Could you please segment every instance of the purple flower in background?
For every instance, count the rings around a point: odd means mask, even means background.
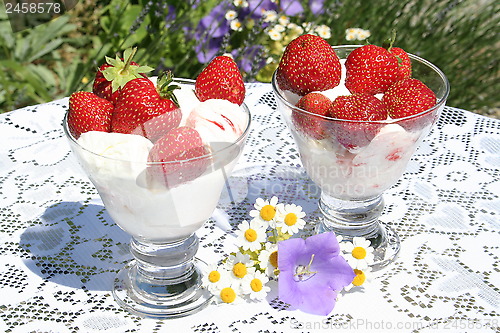
[[[278,242],[278,267],[280,271],[278,282],[279,288],[279,298],[290,305],[308,313],[320,315],[328,315],[334,308],[338,291],[352,282],[355,275],[352,269],[343,257],[339,256],[340,248],[334,233],[330,232],[312,236],[306,239],[294,238]]]
[[[324,7],[323,9],[324,1],[326,0],[310,0],[309,3],[309,5],[313,14],[316,15],[323,14],[324,12]]]
[[[229,4],[226,2],[222,2],[213,8],[211,12],[200,20],[193,37],[200,42],[195,47],[198,60],[202,63],[207,63],[217,54],[224,40],[224,36],[230,32],[230,24],[225,18],[225,14],[229,8]]]
[[[263,67],[266,63],[266,60],[261,55],[262,50],[263,52],[263,47],[260,45],[253,45],[242,50],[238,49],[232,51],[231,53],[235,59],[237,63],[240,70],[250,74],[253,71],[257,71]]]
[[[299,0],[281,0],[280,3],[282,11],[288,16],[294,16],[299,14],[303,12],[304,10]]]
[[[277,11],[277,4],[269,0],[248,0],[248,7],[242,8],[240,13],[241,17],[248,17],[257,20],[261,18],[264,11],[273,10]]]

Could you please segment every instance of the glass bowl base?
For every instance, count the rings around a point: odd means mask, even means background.
[[[380,270],[396,260],[401,247],[400,239],[397,233],[388,225],[380,221],[376,221],[376,227],[368,235],[364,234],[359,236],[365,238],[370,241],[371,245],[374,249],[374,261],[370,266],[374,272],[375,271]],[[328,224],[322,223],[320,222],[317,226],[317,232],[320,233],[333,231],[335,234],[343,237],[343,242],[352,242],[353,238],[357,236],[357,235],[353,234],[351,230],[344,232],[340,229],[328,227]]]
[[[168,283],[164,280],[156,278],[149,279],[143,275],[138,273],[138,266],[135,260],[131,261],[122,269],[118,273],[115,279],[113,289],[113,295],[116,302],[122,307],[132,313],[144,317],[149,317],[161,319],[170,319],[184,317],[200,311],[206,307],[210,302],[212,298],[211,293],[202,286],[201,272],[207,264],[198,259],[194,259],[194,271],[186,281],[177,281],[174,283]]]

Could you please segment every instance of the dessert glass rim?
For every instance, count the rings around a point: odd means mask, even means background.
[[[176,164],[186,162],[190,162],[210,158],[232,148],[244,140],[250,130],[252,119],[250,111],[247,105],[243,102],[239,107],[248,115],[248,120],[245,128],[241,135],[234,142],[228,143],[228,145],[223,148],[211,151],[207,154],[192,158],[180,160],[160,162],[160,161],[151,162],[147,161],[142,161],[130,160],[105,156],[92,151],[80,145],[70,132],[68,126],[67,117],[68,119],[69,109],[65,113],[63,121],[63,129],[66,136],[74,144],[81,149],[93,155],[110,160],[118,162],[137,163],[145,163],[148,165],[155,165]],[[191,79],[178,78],[174,78],[174,82],[193,84],[196,82]],[[105,133],[113,133],[111,132],[102,132]]]
[[[436,72],[443,81],[445,86],[445,90],[441,98],[436,98],[436,102],[434,106],[426,110],[413,115],[399,118],[390,118],[382,120],[356,120],[337,118],[320,115],[306,110],[296,106],[289,102],[283,95],[283,90],[278,87],[276,77],[278,69],[274,71],[271,82],[273,90],[281,102],[291,109],[314,117],[330,121],[346,122],[351,123],[389,124],[393,124],[410,119],[416,118],[431,112],[440,107],[447,100],[450,90],[450,84],[445,74],[435,65],[429,61],[414,54],[408,53],[411,60],[416,60],[429,67]],[[364,45],[333,45],[332,49],[346,49],[362,47]]]

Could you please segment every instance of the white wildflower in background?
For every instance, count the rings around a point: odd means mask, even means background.
[[[361,41],[366,39],[371,36],[371,34],[369,30],[365,30],[360,28],[347,28],[345,32],[346,34],[345,39],[349,41],[359,40]]]
[[[249,5],[248,1],[244,0],[234,0],[233,3],[236,7],[238,7],[247,8]]]
[[[238,15],[237,15],[236,11],[232,10],[228,10],[225,15],[226,20],[231,21],[237,18]]]
[[[243,27],[242,23],[237,19],[233,19],[230,24],[231,29],[235,31],[242,31]]]
[[[304,33],[304,29],[303,27],[298,25],[294,23],[289,23],[287,26],[287,28],[291,30],[296,32],[298,34],[302,34]]]
[[[296,234],[297,232],[305,226],[305,222],[303,218],[306,214],[302,211],[302,207],[294,204],[287,204],[278,207],[278,217],[276,226],[281,229],[281,233],[287,233],[290,235]]]
[[[267,237],[266,232],[267,228],[257,221],[251,221],[250,223],[247,221],[243,221],[238,227],[239,230],[235,233],[237,234],[238,246],[245,250],[256,251],[260,250],[262,246],[261,243],[265,242]]]
[[[368,266],[374,262],[374,256],[373,252],[374,250],[371,245],[370,241],[362,237],[354,237],[352,242],[348,242],[348,241],[340,243],[340,248],[344,253],[344,257],[349,264],[354,269],[365,270]]]
[[[318,36],[324,38],[324,39],[328,39],[331,38],[331,30],[328,26],[324,25],[320,25],[315,28],[314,31]]]
[[[287,26],[290,22],[289,18],[285,15],[281,15],[278,19],[278,23],[284,26]]]
[[[273,28],[268,31],[268,35],[271,40],[278,41],[282,39],[282,33],[279,31]]]
[[[314,26],[313,23],[309,22],[306,22],[302,24],[302,26],[305,32],[308,33],[312,31]]]
[[[278,19],[278,15],[276,11],[272,10],[266,10],[262,12],[263,21],[266,22],[274,22]]]
[[[279,32],[285,32],[286,28],[285,26],[280,24],[276,24],[272,29],[273,29]]]

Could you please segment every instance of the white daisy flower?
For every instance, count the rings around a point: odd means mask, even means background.
[[[290,22],[289,18],[285,15],[281,15],[278,19],[278,22],[280,25],[287,26]]]
[[[296,233],[305,226],[305,222],[303,218],[306,214],[302,211],[302,207],[294,204],[286,204],[279,207],[278,217],[276,226],[281,228],[281,233],[287,233],[291,235]]]
[[[243,30],[243,26],[241,22],[237,19],[233,19],[230,23],[230,28],[235,31],[241,31]]]
[[[286,27],[285,26],[280,24],[277,24],[272,28],[276,31],[280,32],[284,32],[286,29]]]
[[[324,25],[320,25],[315,28],[315,31],[318,35],[319,36],[325,39],[329,39],[331,36],[331,30],[328,26]]]
[[[354,269],[354,273],[356,274],[352,282],[348,285],[343,288],[347,292],[351,290],[352,288],[361,286],[365,284],[366,282],[370,282],[372,269],[371,267],[367,267],[365,270]]]
[[[203,272],[202,281],[204,286],[213,293],[220,289],[222,285],[227,285],[230,281],[229,273],[224,266],[215,264],[210,264]]]
[[[264,269],[266,274],[270,277],[275,277],[274,273],[278,266],[278,248],[277,244],[267,242],[264,249],[259,253],[258,259],[261,269]]]
[[[356,28],[347,28],[345,34],[345,39],[349,41],[352,41],[357,39],[357,33]]]
[[[353,269],[364,270],[371,264],[374,262],[374,256],[373,252],[374,250],[370,243],[370,241],[362,237],[354,237],[352,242],[344,242],[340,243],[341,250],[345,253],[344,257],[349,264]]]
[[[282,39],[282,33],[274,29],[270,29],[267,33],[271,40],[278,41]]]
[[[278,15],[277,15],[276,11],[272,10],[264,10],[262,13],[263,21],[266,22],[274,22],[278,19]]]
[[[225,284],[221,289],[211,293],[215,296],[214,298],[218,304],[226,303],[227,304],[238,304],[243,302],[243,298],[242,297],[243,295],[240,287],[235,287],[229,284]]]
[[[250,297],[251,300],[264,300],[267,295],[267,293],[272,289],[268,286],[265,285],[270,279],[260,271],[256,271],[252,276],[248,283],[242,284],[242,292]]]
[[[238,15],[237,15],[236,11],[232,10],[228,10],[225,15],[226,20],[231,21],[237,18]]]
[[[371,35],[371,34],[369,30],[365,30],[361,29],[358,32],[358,40],[364,40],[370,37]]]
[[[274,219],[275,219],[277,212],[278,199],[275,195],[269,200],[264,200],[261,198],[257,198],[254,206],[255,210],[250,210],[249,214],[253,219],[261,222],[264,226],[268,226],[274,227],[275,223]]]
[[[236,7],[241,7],[245,8],[249,6],[249,5],[248,1],[244,0],[234,0],[233,3]]]
[[[231,287],[235,288],[239,288],[240,285],[250,279],[255,271],[254,265],[253,261],[248,254],[243,254],[238,252],[234,255],[230,255],[226,262],[226,268],[230,273],[229,275],[231,279]]]
[[[310,32],[313,28],[313,24],[310,22],[306,22],[302,24],[302,28],[303,27],[305,32]]]
[[[244,250],[256,251],[261,249],[262,245],[266,240],[266,228],[262,226],[260,222],[254,220],[249,223],[248,221],[243,221],[238,227],[239,231],[236,231],[237,236],[238,244]]]
[[[291,23],[287,25],[287,28],[291,30],[295,31],[299,34],[303,34],[304,32],[304,31],[303,27],[300,26],[294,23]]]

